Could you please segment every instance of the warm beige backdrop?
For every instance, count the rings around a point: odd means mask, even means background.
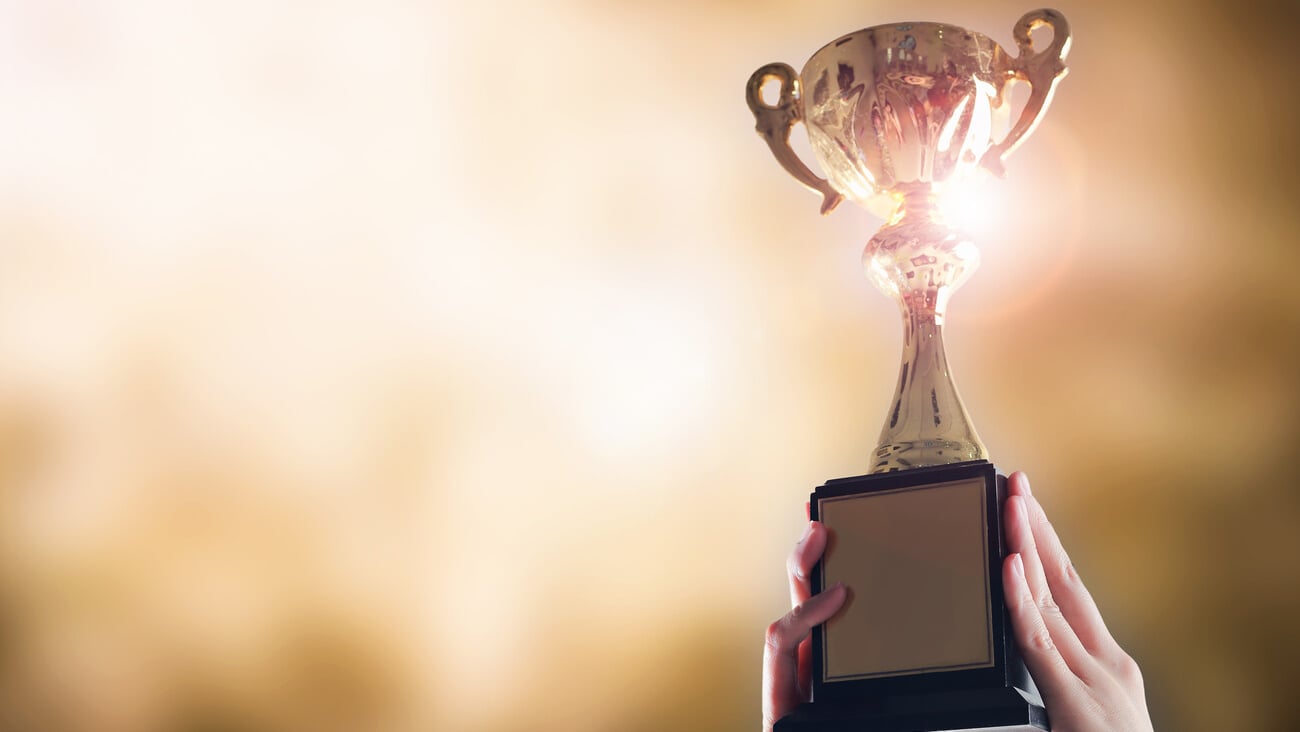
[[[169,2],[44,0],[0,3],[0,729],[25,730],[748,730],[757,727],[761,631],[785,606],[784,555],[799,532],[806,492],[823,479],[862,472],[884,415],[901,342],[895,312],[860,273],[859,251],[879,221],[846,205],[829,218],[767,155],[742,98],[748,74],[770,60],[799,64],[823,43],[866,24],[937,19],[984,31],[1005,44],[1025,2],[498,2],[426,4],[396,0]],[[953,215],[981,239],[986,264],[953,303],[949,349],[969,409],[1000,466],[1027,469],[1119,638],[1142,663],[1162,729],[1286,729],[1300,726],[1294,683],[1300,606],[1297,223],[1296,11],[1290,2],[1085,2],[1060,4],[1075,28],[1072,72],[1040,130],[1010,162],[1007,181],[988,181]]]

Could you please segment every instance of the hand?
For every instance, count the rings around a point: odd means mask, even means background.
[[[793,610],[767,628],[763,675],[763,732],[771,732],[776,721],[792,711],[801,703],[810,700],[811,674],[810,642],[808,637],[813,627],[832,617],[843,606],[847,591],[839,582],[815,597],[811,597],[810,572],[825,550],[828,530],[819,522],[811,521],[790,555],[787,564]]]
[[[1003,513],[1011,553],[1003,563],[1004,594],[1016,639],[1029,671],[1041,692],[1054,732],[1151,732],[1152,724],[1146,707],[1142,677],[1136,662],[1122,650],[1106,628],[1097,607],[1073,567],[1043,509],[1030,492],[1029,480],[1019,471],[1008,478],[1008,497]]]
[[[1009,495],[1004,511],[1010,553],[1003,565],[1004,591],[1014,633],[1030,672],[1043,697],[1054,732],[1151,732],[1152,726],[1146,707],[1142,677],[1136,662],[1123,651],[1109,633],[1092,598],[1080,580],[1042,508],[1031,493],[1028,480],[1023,473],[1013,473],[1008,480]],[[770,732],[775,722],[809,699],[811,676],[809,637],[812,628],[833,616],[845,602],[846,590],[840,583],[812,598],[808,576],[826,548],[827,529],[818,522],[811,522],[787,561],[793,610],[768,628],[763,677],[763,732]]]

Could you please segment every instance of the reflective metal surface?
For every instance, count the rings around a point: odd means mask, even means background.
[[[1033,131],[1049,104],[1057,83],[1067,72],[1063,61],[1070,47],[1069,24],[1057,10],[1043,9],[1024,14],[1013,29],[1019,55],[1013,57],[986,35],[940,23],[904,23],[872,27],[843,36],[814,53],[796,78],[790,66],[778,62],[758,68],[747,84],[747,98],[761,134],[780,164],[804,185],[822,195],[822,213],[830,212],[844,196],[863,204],[884,195],[894,198],[894,215],[869,242],[863,257],[872,282],[900,303],[906,332],[898,388],[872,462],[872,473],[981,459],[987,456],[953,383],[942,342],[942,325],[948,299],[980,263],[976,245],[944,225],[933,200],[946,182],[981,168],[1003,176],[1005,158]],[[1013,79],[1029,83],[1032,93],[1017,120],[1002,140],[993,140],[994,112],[1007,110],[1007,86]],[[825,179],[815,174],[788,146],[792,126],[802,120]],[[1037,52],[1030,32],[1045,25],[1053,31],[1052,41]],[[762,86],[775,79],[781,85],[775,105],[762,101]]]

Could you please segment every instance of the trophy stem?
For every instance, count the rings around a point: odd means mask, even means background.
[[[904,341],[898,386],[875,452],[870,473],[876,473],[986,459],[988,454],[978,436],[953,381],[943,341],[944,316],[951,294],[978,266],[979,254],[973,243],[944,225],[928,185],[903,191],[893,217],[869,242],[864,256],[871,279],[880,289],[898,301],[903,315]]]
[[[948,364],[943,338],[942,316],[932,312],[920,312],[906,307],[903,313],[904,341],[898,386],[877,447],[870,472],[874,473],[986,459],[987,453],[960,398]]]

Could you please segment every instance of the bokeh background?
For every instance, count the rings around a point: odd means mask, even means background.
[[[902,339],[894,306],[867,284],[858,257],[879,219],[848,205],[829,216],[767,154],[742,97],[749,73],[770,60],[799,65],[822,44],[858,27],[900,20],[940,20],[979,30],[1007,45],[1025,2],[403,2],[8,0],[0,4],[0,730],[568,730],[755,729],[763,628],[786,609],[784,556],[801,530],[806,492],[825,479],[863,473],[891,393]],[[950,204],[952,217],[981,241],[984,267],[953,301],[949,352],[969,410],[1000,467],[1027,470],[1117,636],[1143,665],[1158,728],[1179,730],[1300,729],[1294,674],[1300,652],[1299,292],[1300,158],[1292,2],[1059,2],[1075,31],[1070,73],[1038,132],[1010,161],[1006,180],[985,179]]]

